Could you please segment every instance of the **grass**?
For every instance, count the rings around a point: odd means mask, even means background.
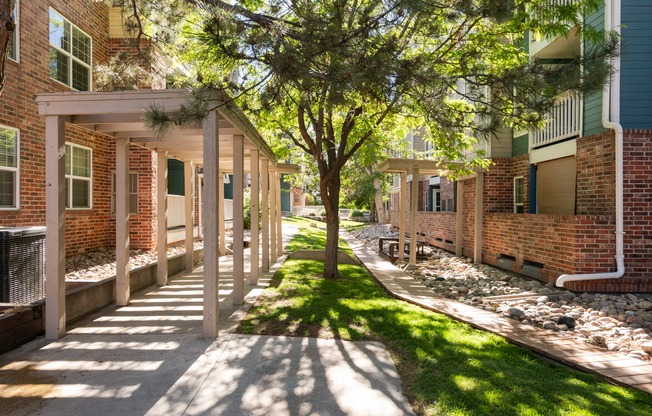
[[[527,350],[508,343],[501,337],[475,329],[446,317],[389,297],[360,266],[340,265],[341,280],[322,279],[323,263],[305,260],[289,260],[281,267],[268,287],[242,322],[239,331],[245,333],[380,341],[388,347],[401,376],[404,392],[418,415],[635,415],[652,414],[652,396],[634,389],[615,386],[595,376],[579,372],[542,358]],[[292,247],[320,247],[325,241],[325,231],[307,227],[299,232],[291,243]]]

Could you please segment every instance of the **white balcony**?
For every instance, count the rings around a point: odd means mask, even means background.
[[[581,40],[578,34],[578,29],[575,27],[570,30],[567,36],[553,37],[547,37],[534,33],[530,32],[530,39],[529,52],[530,56],[545,59],[571,59],[579,55],[581,51]],[[578,0],[549,0],[551,5],[560,5],[577,3]]]
[[[582,100],[579,96],[569,93],[564,93],[557,99],[556,103],[550,113],[545,128],[532,130],[530,133],[530,150],[538,148],[562,141],[573,137],[577,137],[581,135],[582,125]]]

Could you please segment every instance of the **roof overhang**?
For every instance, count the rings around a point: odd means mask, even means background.
[[[462,168],[464,167],[464,163],[460,162],[452,162],[433,160],[399,159],[401,158],[390,158],[379,165],[378,170],[384,173],[410,173],[416,168],[421,175],[428,175],[445,176],[451,169],[451,167],[456,166]],[[484,171],[483,169],[480,169],[475,172]]]

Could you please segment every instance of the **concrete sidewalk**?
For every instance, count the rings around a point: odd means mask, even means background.
[[[238,335],[233,332],[248,309],[269,282],[272,273],[263,274],[258,286],[246,286],[245,305],[233,306],[230,295],[232,290],[231,256],[220,257],[220,335],[217,340],[202,338],[202,269],[175,276],[166,287],[155,287],[135,295],[128,307],[106,309],[80,322],[61,340],[52,343],[39,339],[0,357],[0,415],[199,415],[413,415],[408,402],[402,394],[400,379],[389,355],[383,345],[375,342],[348,342],[337,340]],[[286,241],[293,231],[284,227]]]

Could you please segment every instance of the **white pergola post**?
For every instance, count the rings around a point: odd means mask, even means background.
[[[412,172],[410,211],[410,249],[409,266],[416,266],[416,254],[417,244],[416,226],[418,211],[418,197],[419,175],[419,169],[415,167]]]
[[[276,200],[277,206],[276,211],[277,247],[276,258],[280,257],[283,252],[282,237],[282,210],[281,187],[281,174],[278,172],[275,173],[276,191]]]
[[[270,207],[270,250],[269,254],[270,258],[270,265],[272,265],[276,262],[277,246],[277,242],[276,211],[278,208],[276,200],[276,188],[278,184],[275,179],[276,175],[275,171],[270,171],[269,189]]]
[[[45,335],[47,340],[55,340],[65,335],[66,327],[65,280],[65,123],[65,118],[58,116],[47,116],[45,130],[46,152],[46,239],[45,243],[46,259],[45,271],[46,275],[46,308]]]
[[[123,138],[116,138],[116,195],[115,199],[116,211],[116,302],[117,306],[125,306],[129,304],[130,300],[130,287],[129,246],[130,246],[129,229],[129,139]]]
[[[250,268],[249,285],[257,285],[259,276],[259,200],[260,196],[259,191],[259,152],[257,148],[250,151],[250,172],[251,176],[250,191],[251,233],[250,256]]]
[[[219,237],[219,255],[226,255],[225,226],[224,201],[224,172],[218,172],[217,185],[219,189],[219,197],[217,202],[218,204],[217,230]],[[208,210],[207,213],[208,216]]]
[[[233,243],[233,305],[241,305],[244,300],[244,256],[243,199],[244,177],[244,139],[243,135],[234,135],[233,140]]]
[[[219,146],[218,115],[215,110],[208,113],[203,123],[203,152],[205,188],[205,214],[204,231],[203,304],[203,337],[213,338],[218,336],[219,311],[218,296],[219,270],[218,223],[218,202],[222,197],[223,189],[218,186],[220,176],[218,163],[219,157]]]
[[[474,263],[482,263],[483,228],[483,200],[484,178],[484,172],[478,172],[476,176],[475,203],[475,212],[474,235]]]
[[[456,209],[456,223],[455,246],[455,253],[458,257],[462,256],[463,252],[463,204],[464,182],[461,180],[457,180],[457,191],[455,207]]]
[[[192,272],[194,264],[193,263],[193,252],[194,232],[193,228],[194,208],[194,167],[192,161],[184,161],[184,182],[185,224],[186,272]]]
[[[261,160],[261,193],[262,215],[262,234],[261,238],[262,242],[262,269],[264,272],[268,272],[270,267],[270,261],[269,246],[270,242],[269,237],[270,210],[269,197],[269,163],[267,158]]]
[[[168,280],[168,269],[167,254],[168,236],[167,232],[168,224],[168,197],[167,188],[168,184],[167,153],[161,151],[157,153],[157,283],[160,287],[166,285]]]
[[[398,260],[404,260],[405,240],[407,209],[407,172],[400,172],[400,180],[399,207],[399,232],[398,255]]]
[[[203,174],[199,174],[198,179],[199,183],[197,184],[198,192],[197,196],[198,198],[198,234],[199,238],[203,238]]]

